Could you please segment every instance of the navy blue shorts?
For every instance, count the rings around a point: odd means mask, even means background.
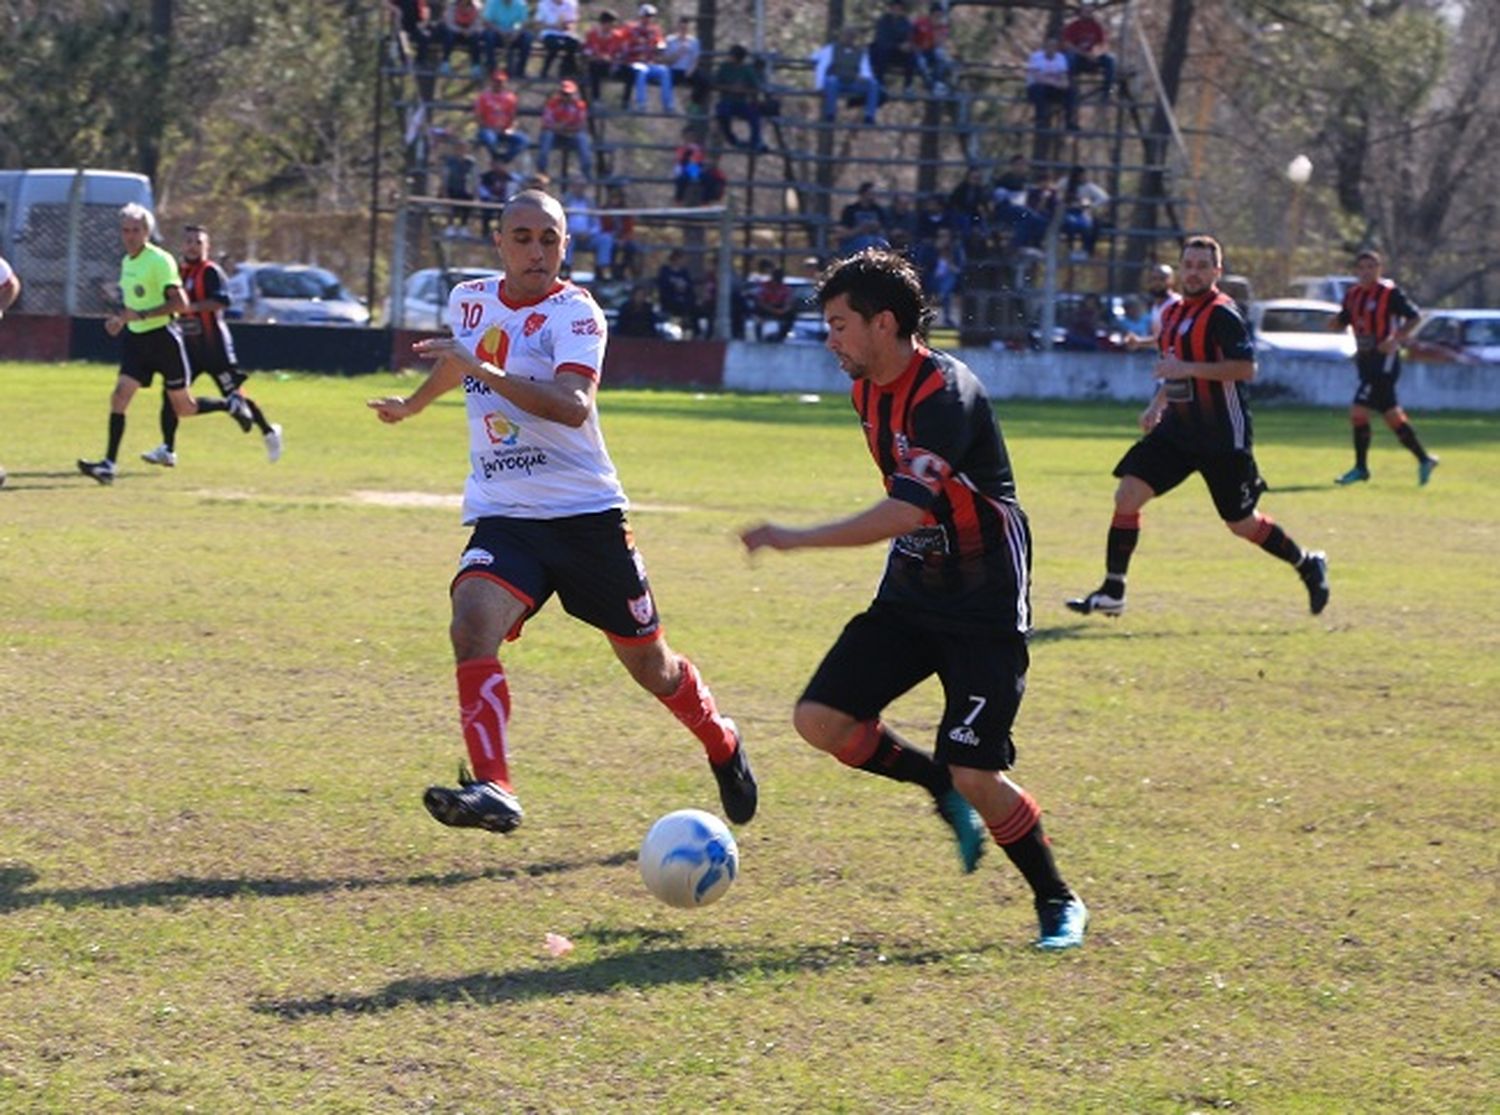
[[[1117,477],[1133,476],[1145,482],[1157,496],[1163,495],[1179,485],[1195,471],[1201,474],[1220,517],[1226,522],[1238,521],[1253,513],[1266,486],[1259,473],[1253,453],[1247,449],[1198,450],[1153,431],[1135,443],[1120,460],[1112,473]]]
[[[935,673],[943,685],[945,702],[934,751],[936,760],[945,764],[983,770],[1009,770],[1016,758],[1011,729],[1024,692],[1030,655],[1024,638],[1013,631],[970,635],[931,630],[910,621],[899,607],[876,602],[865,612],[851,619],[816,671],[800,699],[831,707],[860,721],[876,719],[885,707]]]
[[[453,585],[468,577],[482,576],[501,585],[526,607],[526,615],[506,637],[517,639],[524,620],[539,611],[555,592],[569,614],[623,642],[647,642],[659,637],[660,621],[641,557],[623,511],[619,509],[547,520],[489,517],[478,519],[460,561]]]

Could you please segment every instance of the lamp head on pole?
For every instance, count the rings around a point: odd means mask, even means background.
[[[1307,184],[1312,176],[1313,164],[1307,156],[1299,154],[1290,161],[1286,169],[1286,175],[1290,182],[1299,187]]]

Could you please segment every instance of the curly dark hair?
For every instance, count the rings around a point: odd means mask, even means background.
[[[919,276],[911,263],[898,253],[883,249],[868,248],[846,258],[836,261],[819,277],[816,294],[819,306],[823,307],[841,295],[847,296],[850,307],[867,321],[883,311],[889,311],[895,316],[898,337],[925,336],[932,316],[924,297]]]

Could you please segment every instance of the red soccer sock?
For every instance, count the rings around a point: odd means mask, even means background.
[[[712,694],[691,662],[680,655],[681,680],[673,694],[657,697],[672,713],[703,745],[710,763],[720,766],[732,757],[738,744],[725,719],[719,712]]]
[[[460,662],[456,669],[462,728],[475,778],[484,781],[493,781],[510,791],[506,746],[510,701],[506,677],[497,658],[481,658]]]

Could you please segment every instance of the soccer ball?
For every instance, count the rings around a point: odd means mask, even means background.
[[[665,815],[656,821],[646,835],[639,853],[640,872],[647,889],[657,898],[671,906],[690,909],[711,904],[723,896],[733,883],[739,867],[736,841],[722,820],[712,814],[698,809],[683,809]]]

